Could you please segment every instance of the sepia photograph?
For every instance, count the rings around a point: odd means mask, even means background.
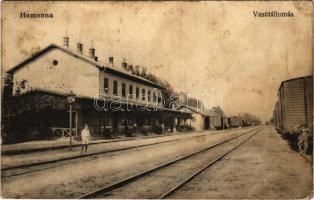
[[[1,1],[1,198],[8,199],[309,199],[313,197],[313,1],[92,1],[40,1]]]

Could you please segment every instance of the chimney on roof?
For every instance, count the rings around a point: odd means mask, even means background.
[[[89,57],[94,59],[95,55],[95,50],[92,46],[89,50]]]
[[[69,38],[70,37],[66,36],[64,37],[63,38],[63,46],[67,48],[69,48]]]
[[[77,51],[79,54],[83,54],[83,44],[79,42],[77,44]]]
[[[114,57],[109,57],[109,65],[110,67],[114,67]]]
[[[128,70],[128,66],[126,60],[124,59],[122,63],[122,67],[126,70]]]

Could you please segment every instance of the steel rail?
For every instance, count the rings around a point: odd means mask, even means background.
[[[168,162],[141,172],[135,175],[133,175],[122,180],[116,182],[108,186],[105,186],[99,189],[90,192],[80,196],[76,198],[78,199],[85,199],[92,198],[99,195],[113,190],[121,187],[129,183],[134,181],[139,178],[152,173],[160,169],[164,168],[173,164],[191,157],[197,154],[199,154],[203,152],[225,143],[229,141],[233,140],[257,130],[261,130],[261,128],[255,128],[255,129],[247,131],[241,134],[223,141],[221,141],[208,147],[196,151],[188,155],[172,160]]]
[[[301,154],[297,153],[302,156],[308,164],[312,165],[314,163],[309,159],[305,156],[306,155]],[[313,158],[313,157],[312,156],[312,158]]]
[[[243,144],[258,133],[261,130],[257,130],[256,132],[247,138],[243,141],[238,144],[215,159],[211,161],[205,165],[204,166],[189,177],[162,195],[157,199],[163,199],[171,195],[172,194],[180,188],[184,186],[185,184],[189,182],[195,177],[206,169],[208,168],[220,160],[232,151],[237,148]]]
[[[49,164],[64,161],[76,159],[86,157],[102,154],[110,153],[114,152],[127,150],[136,148],[140,147],[144,147],[149,146],[160,144],[171,142],[180,140],[182,139],[174,139],[172,140],[164,141],[153,143],[141,145],[133,146],[117,149],[103,151],[92,153],[80,155],[69,157],[62,158],[50,160],[47,161],[37,162],[26,164],[19,165],[8,167],[1,169],[1,171],[6,171],[16,169],[31,167],[35,166]]]
[[[12,170],[29,168],[37,166],[42,166],[50,164],[54,164],[58,162],[64,162],[82,158],[100,155],[103,154],[111,153],[129,150],[138,148],[152,146],[162,144],[179,141],[184,140],[190,138],[194,138],[204,136],[208,136],[206,135],[195,135],[197,136],[193,136],[185,138],[180,138],[163,141],[146,144],[141,145],[137,145],[123,148],[110,150],[103,151],[87,154],[74,156],[72,157],[68,157],[56,159],[40,162],[18,165],[10,167],[2,168],[1,171],[2,172],[1,177],[3,179],[12,177],[31,173],[49,169],[53,168],[58,166],[49,166],[38,169],[26,171],[18,173],[14,173],[9,175],[3,175],[3,171],[4,172]],[[228,130],[224,131],[225,132],[236,131],[233,129]],[[222,132],[220,132],[216,132],[212,134],[218,134]],[[237,129],[240,130],[244,130],[242,129]]]

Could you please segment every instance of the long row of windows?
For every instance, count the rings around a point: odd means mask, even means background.
[[[129,98],[134,98],[140,100],[146,101],[144,100],[156,102],[155,101],[157,100],[157,96],[156,91],[151,92],[151,90],[147,90],[147,94],[145,88],[142,88],[141,98],[140,95],[140,88],[138,87],[135,88],[135,97],[133,94],[133,85],[129,85],[127,88],[125,83],[121,83],[121,93],[122,97],[127,97],[128,94],[129,96]],[[118,81],[116,80],[113,81],[113,86],[112,95],[118,95],[119,86],[118,85]],[[109,94],[109,80],[110,79],[106,78],[104,80],[104,94]],[[151,96],[153,93],[153,99]],[[147,96],[147,100],[146,98]],[[127,90],[128,89],[128,92]]]

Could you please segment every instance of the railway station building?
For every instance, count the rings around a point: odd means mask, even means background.
[[[12,117],[13,121],[5,125],[9,127],[5,137],[9,137],[12,131],[11,137],[25,139],[34,139],[47,136],[47,134],[66,136],[70,134],[69,123],[69,97],[74,98],[72,120],[72,134],[78,136],[85,123],[89,125],[93,136],[110,137],[119,134],[131,135],[135,132],[158,132],[173,131],[176,122],[192,118],[192,112],[187,110],[179,110],[167,108],[163,105],[162,92],[165,88],[157,83],[130,73],[116,66],[113,57],[109,57],[109,62],[105,64],[98,61],[94,48],[90,48],[88,56],[83,54],[83,44],[77,42],[77,52],[69,49],[69,38],[65,37],[63,46],[52,44],[12,68],[7,72],[11,81],[11,91],[12,99],[10,103],[21,106],[11,110],[8,115],[19,113],[19,117]]]

